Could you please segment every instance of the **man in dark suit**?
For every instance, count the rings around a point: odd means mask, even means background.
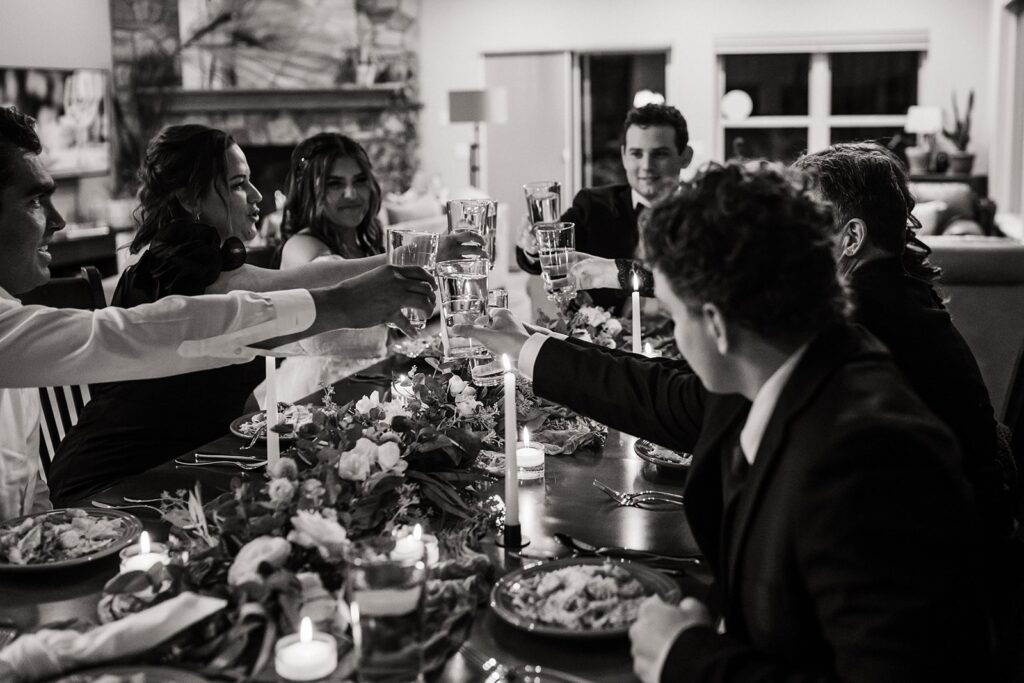
[[[629,111],[623,125],[621,152],[628,183],[584,189],[577,193],[570,208],[563,213],[560,220],[575,223],[576,251],[611,259],[633,259],[639,240],[637,217],[657,196],[678,183],[681,169],[687,166],[692,158],[686,121],[678,109],[666,105],[650,104]],[[539,275],[541,271],[535,240],[528,230],[522,235],[516,253],[518,265],[526,272]],[[629,294],[611,289],[595,289],[589,292],[597,305],[619,309]]]
[[[736,164],[711,170],[652,212],[643,236],[658,295],[674,316],[677,342],[696,375],[674,372],[670,364],[537,335],[529,336],[505,315],[496,330],[474,332],[495,351],[518,354],[521,370],[533,378],[535,392],[628,432],[695,455],[685,491],[687,521],[714,575],[724,629],[715,629],[708,608],[689,597],[679,607],[648,599],[631,631],[635,670],[643,681],[988,681],[988,630],[976,565],[977,524],[954,436],[919,402],[878,340],[847,322],[847,296],[837,277],[831,239],[832,215],[779,170],[747,170]]]

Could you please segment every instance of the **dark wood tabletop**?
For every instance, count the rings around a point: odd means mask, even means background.
[[[591,484],[595,478],[619,490],[653,489],[680,492],[681,481],[663,479],[633,453],[633,438],[611,430],[603,450],[582,450],[573,455],[547,456],[545,479],[520,485],[520,510],[524,535],[532,540],[522,557],[507,555],[496,547],[488,548],[497,563],[505,572],[536,560],[535,556],[564,555],[566,549],[550,536],[559,531],[598,546],[620,546],[672,555],[692,555],[698,553],[682,511],[657,511],[619,507]],[[493,657],[504,664],[530,664],[552,667],[586,679],[605,682],[636,681],[631,670],[628,639],[562,640],[530,634],[503,623],[489,608],[480,610],[468,647],[477,655]],[[0,620],[12,621],[24,631],[49,623],[76,617],[93,620],[103,584],[118,572],[117,556],[72,569],[18,574],[0,574]],[[184,468],[171,462],[117,484],[81,503],[96,501],[123,506],[125,497],[155,498],[163,491],[192,488],[198,482],[209,497],[227,489],[233,477],[263,478],[263,472],[241,473],[235,468]],[[392,363],[386,362],[335,385],[335,402],[342,403],[386,386],[375,377],[391,375]],[[245,439],[228,434],[202,447],[197,452],[264,454],[263,444],[241,452]],[[459,655],[450,662],[443,680],[458,681],[482,680],[478,666]],[[132,509],[155,538],[165,538],[167,531],[154,510]],[[685,593],[704,595],[708,578],[699,572],[691,576],[676,577]]]

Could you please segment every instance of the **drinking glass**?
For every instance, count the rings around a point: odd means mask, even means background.
[[[460,199],[447,202],[448,212],[448,233],[464,231],[472,232],[478,235],[486,253],[488,262],[492,268],[495,257],[495,248],[497,228],[497,201],[489,199]]]
[[[547,223],[559,221],[561,215],[560,202],[560,185],[557,181],[544,181],[527,182],[523,187],[525,194],[530,224],[535,226],[539,223]]]
[[[429,271],[434,268],[438,249],[439,235],[433,232],[404,229],[388,228],[386,234],[386,243],[387,263],[394,265],[414,265],[421,266]],[[430,312],[404,306],[401,310],[415,329],[425,329]],[[392,327],[397,327],[392,323],[387,324]]]
[[[574,224],[569,222],[538,223],[536,230],[542,274],[549,300],[564,304],[576,295],[576,284],[570,273],[571,258],[575,250],[575,239]]]
[[[454,335],[450,329],[455,325],[465,324],[471,325],[486,312],[488,262],[484,259],[466,259],[437,262],[436,268],[441,298],[442,316],[445,332],[442,336],[446,359],[482,357],[488,353],[485,347],[475,342],[472,338]]]
[[[486,355],[472,358],[470,362],[471,379],[476,386],[495,386],[502,383],[504,369],[500,360],[495,358],[485,347],[484,351]],[[488,314],[499,308],[504,309],[508,308],[508,290],[504,287],[488,289],[486,306]]]
[[[353,638],[357,659],[358,680],[365,683],[411,683],[420,680],[423,663],[423,622],[425,589],[427,574],[425,562],[420,558],[403,560],[381,559],[367,560],[357,559],[352,562],[347,581],[347,593],[351,609]]]

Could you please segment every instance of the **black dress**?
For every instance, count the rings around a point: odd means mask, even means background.
[[[78,501],[116,482],[142,472],[196,448],[224,434],[232,420],[242,414],[246,400],[264,376],[263,362],[257,361],[162,378],[91,385],[92,400],[84,407],[78,422],[59,445],[48,476],[52,499],[57,506]],[[236,239],[229,239],[222,248],[215,228],[201,224],[178,221],[163,228],[138,262],[123,273],[111,302],[114,306],[127,307],[150,303],[169,295],[200,295],[222,272],[244,264],[244,246]]]

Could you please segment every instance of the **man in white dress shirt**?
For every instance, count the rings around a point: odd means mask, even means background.
[[[22,305],[16,297],[48,282],[49,239],[66,224],[51,200],[56,185],[40,161],[41,146],[31,119],[12,108],[0,108],[0,520],[49,507],[46,487],[39,474],[38,446],[40,411],[37,387],[160,377],[250,361],[258,352],[256,347],[268,349],[334,329],[367,327],[388,319],[402,306],[432,310],[434,297],[430,276],[420,268],[383,266],[328,288],[264,293],[234,292],[227,295],[164,298],[157,302],[128,309],[108,308],[96,311],[72,310]]]

